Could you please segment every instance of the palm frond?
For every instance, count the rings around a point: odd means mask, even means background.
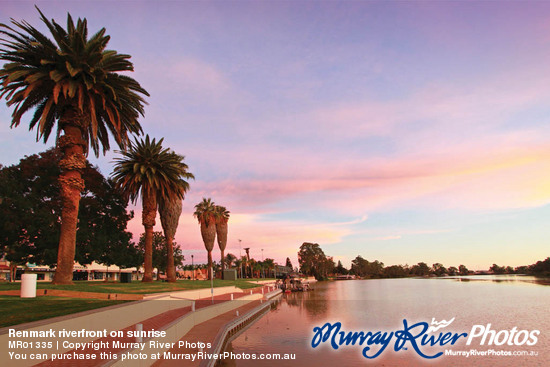
[[[115,159],[115,165],[112,177],[123,193],[135,203],[140,192],[145,192],[153,193],[158,200],[182,200],[189,189],[189,184],[187,180],[195,178],[188,170],[188,166],[183,161],[184,157],[177,154],[167,148],[162,147],[163,138],[157,141],[146,135],[145,139],[137,140],[125,151],[118,151],[122,156]]]
[[[126,149],[129,139],[129,134],[139,135],[143,132],[138,118],[144,115],[145,96],[149,96],[146,90],[135,80],[119,72],[134,71],[129,55],[106,49],[110,38],[103,28],[88,38],[87,20],[79,18],[75,23],[72,16],[68,13],[66,29],[53,20],[48,20],[41,10],[37,7],[41,20],[49,30],[52,40],[25,21],[11,20],[11,25],[0,24],[0,60],[6,62],[0,70],[0,98],[5,98],[8,106],[17,105],[12,117],[12,126],[18,126],[23,115],[35,107],[35,113],[30,121],[29,128],[40,127],[37,136],[46,142],[55,125],[59,125],[65,113],[71,111],[82,117],[81,128],[84,140],[90,145],[97,157],[102,146],[104,154],[109,148],[109,135],[113,136],[116,143],[122,149]],[[63,129],[63,126],[58,126],[57,130]]]

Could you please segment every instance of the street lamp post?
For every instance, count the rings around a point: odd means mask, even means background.
[[[195,280],[195,276],[194,265],[194,255],[191,255],[192,259],[192,267],[193,281]]]
[[[261,249],[262,257],[262,270],[263,278],[265,278],[264,262],[264,257],[263,253],[264,249]]]

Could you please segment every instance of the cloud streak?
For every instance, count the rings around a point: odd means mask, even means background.
[[[238,240],[280,261],[295,254],[304,240],[330,246],[331,254],[341,259],[361,252],[370,243],[394,254],[421,253],[451,259],[456,247],[473,254],[479,247],[461,243],[456,234],[463,230],[471,235],[469,243],[501,241],[490,236],[500,231],[474,228],[477,222],[490,222],[493,213],[532,211],[550,204],[550,84],[547,22],[550,6],[542,2],[525,7],[517,4],[421,3],[344,3],[323,2],[312,8],[300,2],[245,4],[171,2],[141,3],[131,7],[113,3],[115,11],[108,14],[93,2],[62,2],[63,7],[43,5],[46,15],[61,21],[69,10],[75,16],[87,16],[94,30],[105,25],[113,40],[109,47],[131,54],[136,67],[135,77],[151,94],[143,123],[144,130],[183,156],[196,178],[187,196],[176,240],[185,252],[205,256],[198,226],[191,214],[193,205],[208,196],[231,211],[229,251],[238,252]],[[21,156],[45,149],[23,128],[7,132],[11,112],[4,105],[0,106],[2,164],[15,163]],[[9,16],[40,24],[35,9],[27,2],[7,2],[0,21],[6,23]],[[519,233],[516,246],[524,246],[524,238],[532,234],[532,218],[501,229],[508,234]],[[544,252],[538,246],[547,235],[541,228],[528,251],[534,257]],[[130,228],[137,237],[142,231],[139,204]],[[425,237],[442,239],[450,245],[425,248]],[[96,161],[108,176],[113,153]]]

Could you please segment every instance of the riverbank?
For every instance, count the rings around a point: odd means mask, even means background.
[[[45,289],[50,290],[81,292],[106,293],[121,294],[145,294],[207,288],[211,288],[211,281],[207,280],[179,280],[174,283],[156,281],[148,283],[136,282],[128,283],[97,281],[76,281],[71,285],[55,285],[50,282],[37,282],[37,290]],[[214,279],[213,284],[213,288],[231,286],[235,286],[244,289],[256,287],[263,282],[274,282],[275,279],[246,279],[228,280]],[[20,290],[21,282],[16,282],[10,283],[0,282],[0,295],[4,292]]]
[[[40,320],[88,310],[97,309],[130,301],[137,301],[152,296],[183,291],[196,291],[198,295],[205,292],[209,294],[211,285],[210,281],[202,281],[182,280],[175,283],[160,282],[146,283],[133,283],[89,282],[85,281],[77,282],[73,285],[54,285],[50,283],[38,283],[37,298],[20,298],[20,283],[0,283],[0,327],[2,327]],[[223,280],[214,280],[214,289],[233,287],[243,290],[258,287],[265,283],[273,283],[271,279],[256,280],[252,279],[244,280],[240,279],[235,281]]]
[[[235,310],[245,310],[249,303],[262,302],[267,293],[274,290],[274,287],[265,286],[247,290],[239,290],[233,287],[219,288],[209,297],[193,298],[204,295],[196,291],[176,292],[168,294],[153,295],[144,300],[95,312],[89,312],[76,317],[68,316],[13,327],[13,334],[19,331],[40,331],[49,330],[53,333],[64,330],[84,330],[91,331],[108,330],[111,334],[98,338],[82,336],[66,339],[57,335],[51,348],[42,348],[38,360],[56,355],[56,360],[49,359],[37,364],[41,366],[87,366],[94,367],[112,365],[150,365],[158,359],[153,357],[164,353],[170,344],[187,339],[187,333],[199,325],[201,329],[207,326],[203,323],[225,314],[225,319],[236,316]],[[0,329],[0,345],[7,346],[10,341],[14,341],[14,337],[9,335],[9,328]],[[29,354],[26,360],[10,359],[10,366],[31,366],[36,364]],[[147,333],[153,333],[150,338],[142,338],[138,346],[136,338],[132,335],[137,329]],[[210,330],[207,337],[213,341],[218,331],[214,325],[204,330]],[[23,342],[36,341],[36,339],[15,338]],[[77,355],[88,356],[83,360],[75,361]],[[142,355],[148,358],[136,358],[134,362],[132,357]],[[74,347],[79,342],[82,348]],[[32,348],[24,353],[33,353]],[[162,331],[165,335],[157,334]]]

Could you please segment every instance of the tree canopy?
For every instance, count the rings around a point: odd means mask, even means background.
[[[175,200],[183,200],[185,194],[189,188],[189,184],[185,179],[194,179],[193,175],[188,172],[188,167],[184,162],[184,157],[162,146],[163,139],[157,141],[146,135],[145,139],[136,140],[127,151],[117,151],[123,156],[115,159],[115,166],[112,176],[117,186],[126,198],[136,202],[140,194],[142,199],[142,221],[145,231],[144,273],[143,282],[151,282],[153,269],[152,262],[152,252],[153,228],[156,223],[156,219],[158,204],[163,201],[168,202]],[[175,279],[171,275],[171,281]]]
[[[356,275],[363,277],[376,278],[382,276],[384,267],[384,264],[377,260],[370,262],[361,256],[357,256],[353,261],[352,259],[352,264],[350,272]]]
[[[161,272],[165,273],[167,269],[167,251],[166,240],[162,232],[156,230],[153,234],[153,248],[152,259],[153,268],[157,268]],[[182,266],[185,259],[179,246],[173,241],[173,255],[174,263],[176,268]],[[145,237],[144,233],[142,233],[139,240],[138,245],[142,253],[145,247]]]
[[[0,223],[1,242],[4,246],[3,250],[8,260],[20,264],[29,262],[44,265],[56,265],[62,203],[59,197],[60,186],[58,181],[59,169],[58,162],[61,157],[59,150],[51,149],[45,152],[23,158],[18,164],[0,169],[0,195],[2,199],[0,205],[0,215],[3,219]],[[96,261],[109,265],[114,264],[124,267],[138,266],[136,245],[131,241],[132,234],[126,230],[127,222],[133,217],[133,213],[126,210],[127,204],[110,180],[105,179],[98,170],[87,162],[83,175],[86,181],[86,185],[82,195],[78,219],[77,242],[75,260],[82,264],[87,264]]]
[[[86,167],[86,156],[91,146],[97,157],[102,146],[104,154],[109,148],[109,131],[119,147],[125,149],[129,141],[129,135],[139,135],[143,131],[137,119],[144,114],[144,96],[149,95],[138,82],[121,72],[134,71],[129,55],[119,54],[115,51],[106,49],[109,39],[104,28],[88,38],[87,19],[80,19],[75,23],[68,13],[66,30],[53,20],[49,21],[37,7],[43,22],[51,34],[52,40],[25,21],[12,20],[12,26],[0,23],[0,60],[5,62],[0,70],[0,99],[5,97],[8,106],[13,107],[11,126],[16,127],[20,124],[22,115],[34,110],[28,129],[36,129],[37,140],[47,141],[52,132],[56,131],[56,145],[64,155],[58,162],[60,169],[59,178],[62,207],[57,256],[57,267],[53,281],[54,284],[71,284],[76,249],[79,203],[85,183],[81,173]]]
[[[300,272],[306,275],[313,276],[319,280],[326,279],[329,274],[333,272],[335,265],[332,257],[327,257],[323,251],[317,243],[312,243],[304,242],[301,246],[298,255],[298,259],[300,267]]]
[[[41,19],[51,33],[52,40],[25,21],[12,21],[12,26],[0,23],[0,31],[2,43],[0,49],[0,60],[7,61],[0,70],[0,98],[6,96],[8,106],[16,106],[12,115],[12,126],[19,126],[23,114],[35,108],[35,112],[30,122],[30,130],[38,126],[37,137],[46,141],[56,126],[58,131],[65,127],[55,123],[69,110],[85,118],[78,123],[86,144],[90,144],[97,156],[101,144],[104,152],[109,149],[109,141],[108,132],[110,131],[118,145],[123,148],[127,145],[129,133],[140,134],[142,129],[138,121],[139,115],[143,115],[145,102],[142,95],[150,95],[134,79],[118,72],[133,71],[133,64],[129,61],[130,56],[106,48],[110,39],[104,27],[88,38],[87,20],[78,18],[76,24],[68,13],[66,30],[53,20],[49,21],[37,7]]]

